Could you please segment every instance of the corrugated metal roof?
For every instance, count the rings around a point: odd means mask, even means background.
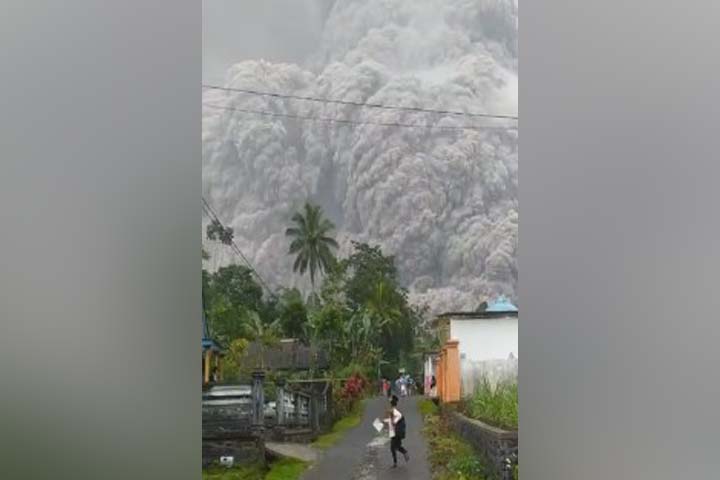
[[[328,368],[329,364],[329,360],[325,351],[321,349],[304,345],[297,341],[286,341],[270,347],[262,347],[256,342],[251,342],[247,348],[246,357],[247,364],[258,364],[262,353],[265,366],[270,369],[281,370],[289,369],[306,370],[314,367],[322,369]]]

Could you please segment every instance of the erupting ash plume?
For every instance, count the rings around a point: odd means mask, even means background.
[[[350,239],[381,245],[384,251],[395,255],[401,276],[415,303],[427,303],[433,311],[476,308],[486,295],[505,294],[517,301],[518,189],[518,137],[516,121],[407,111],[375,109],[206,89],[203,94],[203,193],[225,223],[234,228],[236,242],[270,285],[293,285],[305,289],[309,283],[293,274],[284,231],[293,212],[307,199],[318,202],[337,227],[343,254],[350,249]],[[226,74],[226,87],[380,104],[517,115],[517,0],[337,0],[326,18],[320,49],[305,66],[252,61],[235,64]],[[310,117],[345,119],[358,122],[422,124],[433,128],[401,128],[368,124],[351,125],[247,113],[237,109]],[[233,260],[229,249],[205,246],[211,251],[215,267]],[[494,127],[475,131],[437,128],[468,125]]]

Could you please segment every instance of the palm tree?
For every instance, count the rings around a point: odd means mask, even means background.
[[[293,271],[303,274],[309,269],[311,282],[314,292],[316,273],[321,273],[327,271],[335,260],[332,249],[338,249],[338,244],[329,234],[335,227],[331,221],[323,217],[321,207],[306,202],[304,206],[304,212],[298,212],[293,215],[292,221],[296,226],[286,229],[286,236],[293,238],[289,250],[289,255],[296,255]]]

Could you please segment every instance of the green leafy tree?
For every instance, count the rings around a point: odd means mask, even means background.
[[[314,291],[316,274],[326,272],[335,261],[333,250],[338,248],[338,243],[329,235],[335,227],[333,223],[324,217],[321,207],[306,202],[302,212],[295,213],[292,218],[294,225],[286,230],[286,236],[293,238],[289,248],[289,255],[296,255],[292,270],[304,274],[309,270],[311,282]]]
[[[416,309],[409,305],[405,289],[400,286],[397,270],[393,256],[384,255],[380,247],[361,243],[353,242],[354,251],[348,258],[341,261],[339,270],[344,272],[344,293],[350,308],[356,311],[365,311],[376,320],[372,323],[378,331],[377,345],[384,352],[385,360],[396,366],[401,362],[401,352],[408,352],[412,350],[416,327],[421,317]]]
[[[249,310],[241,305],[234,305],[228,298],[223,296],[219,296],[214,298],[208,309],[208,320],[211,324],[213,333],[221,343],[227,345],[237,338],[246,338],[248,330],[247,324],[249,320]]]
[[[307,321],[304,328],[304,335],[311,345],[319,346],[325,350],[329,356],[331,362],[336,364],[343,363],[348,361],[348,346],[347,337],[344,328],[351,316],[351,312],[346,308],[345,304],[339,301],[331,300],[314,309],[309,312]]]
[[[235,307],[243,307],[258,312],[264,311],[263,298],[263,291],[261,287],[255,279],[251,270],[245,266],[239,265],[228,265],[220,268],[209,277],[209,301],[215,298],[224,298],[228,301]]]
[[[237,338],[253,339],[256,335],[257,329],[253,325],[256,315],[266,327],[270,325],[277,319],[277,302],[274,297],[265,301],[262,289],[255,279],[251,270],[244,266],[234,265],[219,268],[214,274],[203,270],[203,298],[208,320],[216,337],[227,346]]]
[[[363,243],[353,242],[353,253],[346,259],[342,261],[342,267],[349,275],[346,281],[345,290],[349,301],[356,307],[364,305],[373,294],[378,282],[383,281],[392,289],[398,289],[398,276],[393,256],[385,256],[379,246],[373,246]]]
[[[301,293],[296,289],[287,289],[282,292],[279,297],[278,302],[275,308],[282,332],[285,336],[293,338],[304,338],[308,312]]]
[[[354,362],[361,362],[376,372],[380,363],[394,369],[412,353],[413,341],[421,315],[408,303],[406,291],[400,286],[393,256],[384,255],[380,247],[354,242],[354,250],[350,256],[337,262],[328,270],[318,295],[321,307],[312,307],[307,328],[328,353],[336,368]]]

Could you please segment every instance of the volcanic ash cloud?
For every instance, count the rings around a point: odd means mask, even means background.
[[[208,90],[203,94],[203,191],[222,219],[235,229],[236,242],[270,284],[307,287],[308,281],[292,274],[292,261],[286,254],[288,243],[283,234],[291,215],[307,198],[319,202],[336,225],[343,252],[349,250],[349,239],[380,244],[386,252],[396,255],[403,282],[410,288],[412,301],[429,304],[433,311],[475,308],[485,295],[504,293],[517,301],[518,177],[518,135],[516,122],[473,117],[375,109]],[[247,60],[228,69],[226,87],[382,104],[515,115],[517,111],[517,2],[473,0],[338,0],[326,20],[320,48],[306,66]],[[404,128],[373,125],[351,125],[254,114],[238,110],[270,112],[281,115],[352,120],[356,122],[422,124],[432,128]],[[227,254],[214,256],[214,267],[231,260]],[[442,127],[483,126],[481,130],[459,130]]]

